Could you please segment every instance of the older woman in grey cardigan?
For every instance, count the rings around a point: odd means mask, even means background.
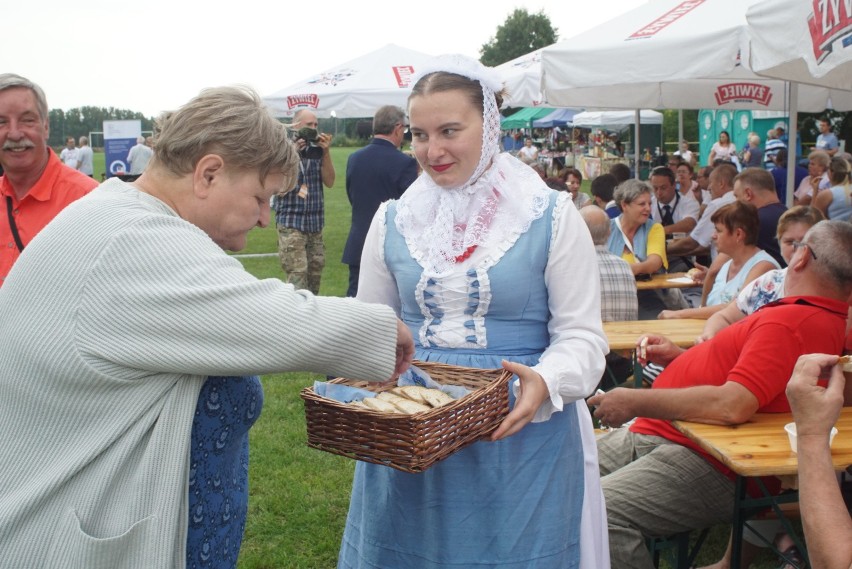
[[[308,370],[370,380],[385,380],[405,370],[414,351],[411,336],[389,308],[345,299],[316,297],[275,279],[257,280],[224,251],[243,249],[249,229],[268,224],[270,196],[291,186],[298,159],[284,127],[270,116],[255,93],[246,89],[222,88],[205,91],[182,108],[160,118],[152,163],[132,185],[112,179],[64,212],[27,247],[0,290],[0,505],[0,567],[131,568],[235,567],[246,512],[247,431],[260,412],[263,394],[256,374],[293,370]]]

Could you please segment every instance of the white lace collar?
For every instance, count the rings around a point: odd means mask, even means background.
[[[445,276],[457,265],[455,259],[472,246],[496,246],[504,251],[528,230],[532,222],[542,216],[548,204],[548,197],[551,191],[536,172],[515,158],[505,153],[495,156],[489,168],[472,184],[455,189],[440,189],[425,172],[408,189],[399,200],[395,222],[397,229],[404,238],[411,254],[430,276]]]

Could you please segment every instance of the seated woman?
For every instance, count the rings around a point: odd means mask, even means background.
[[[580,191],[582,181],[583,177],[581,172],[575,168],[566,168],[559,172],[558,178],[565,182],[572,197],[575,206],[578,210],[591,202],[591,198],[586,194]]]
[[[662,225],[651,220],[651,188],[649,183],[634,179],[630,179],[619,185],[614,192],[614,199],[621,210],[621,215],[611,220],[612,228],[607,247],[611,253],[627,261],[634,275],[646,275],[665,271],[668,267],[665,244],[665,234]],[[639,291],[639,319],[653,319],[665,307],[662,301],[654,291]]]
[[[732,257],[722,267],[717,274],[705,306],[674,311],[666,310],[661,312],[657,318],[664,319],[691,318],[707,318],[720,311],[732,300],[745,285],[768,271],[781,268],[775,259],[756,245],[759,228],[758,210],[752,205],[738,200],[722,207],[712,214],[711,220],[716,227],[712,238],[716,244],[718,251]]]
[[[708,340],[721,330],[751,314],[759,308],[784,296],[784,281],[786,274],[786,268],[767,272],[752,282],[745,285],[735,300],[731,301],[725,308],[708,319],[701,336],[697,339],[697,343]],[[819,210],[810,206],[794,206],[783,214],[778,222],[777,235],[782,256],[788,264],[794,252],[794,244],[800,242],[811,227],[825,218]]]
[[[802,180],[794,193],[794,205],[811,205],[813,198],[819,191],[830,188],[831,184],[828,174],[828,169],[830,164],[831,158],[827,152],[819,150],[814,150],[808,156],[809,161],[808,166],[808,177]]]
[[[820,191],[814,200],[814,206],[820,210],[828,219],[832,219],[848,221],[852,220],[852,185],[850,185],[850,163],[842,157],[833,157],[830,163],[829,170],[829,178],[832,187],[824,191]]]

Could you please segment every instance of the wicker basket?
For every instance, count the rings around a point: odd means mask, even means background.
[[[413,362],[439,383],[463,386],[471,390],[469,394],[441,407],[411,415],[387,414],[346,404],[317,395],[310,387],[300,391],[305,403],[308,440],[307,446],[354,459],[384,465],[410,473],[422,472],[437,462],[495,430],[508,412],[508,383],[512,376],[510,372],[500,369],[476,369],[435,363]],[[338,378],[331,381],[379,393],[395,386]]]

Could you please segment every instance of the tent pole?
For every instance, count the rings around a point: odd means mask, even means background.
[[[798,83],[794,82],[788,82],[789,94],[788,100],[789,108],[789,129],[788,152],[787,177],[786,206],[789,208],[793,206],[793,194],[795,190],[795,168],[798,161],[798,157],[796,153],[798,134],[798,119],[797,115],[798,103]]]
[[[635,175],[635,179],[640,179],[641,162],[640,159],[640,140],[639,136],[640,130],[640,110],[635,108],[634,133],[634,153]]]
[[[684,138],[683,125],[683,109],[678,109],[678,138],[676,146],[676,152],[680,152],[680,146],[681,142]]]

